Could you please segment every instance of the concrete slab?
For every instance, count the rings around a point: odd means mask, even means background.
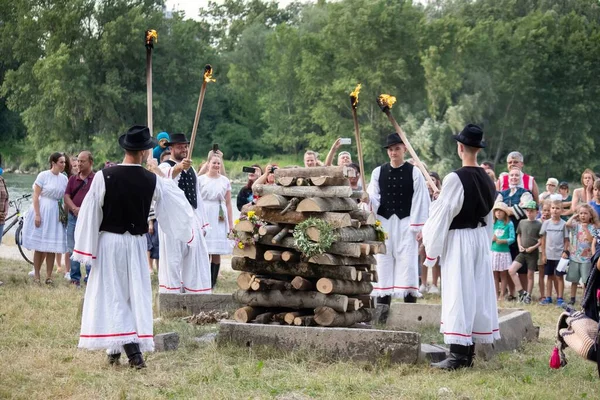
[[[511,308],[499,309],[499,324],[501,339],[493,344],[486,345],[476,344],[476,356],[486,359],[491,358],[496,352],[511,351],[520,348],[524,342],[535,340],[539,337],[539,328],[534,326],[529,312],[523,309]],[[440,322],[441,309],[441,305],[400,303],[393,303],[389,311],[386,327],[391,329],[408,330],[414,330],[419,331],[419,328],[438,327]]]
[[[230,343],[245,347],[260,346],[264,345],[286,351],[294,351],[302,348],[317,351],[330,359],[348,359],[373,362],[382,357],[388,359],[393,363],[404,363],[413,364],[418,362],[421,350],[419,333],[371,329],[341,328],[306,327],[275,325],[243,324],[227,320],[220,322],[217,340],[218,345]]]
[[[430,344],[421,344],[420,361],[429,363],[434,362],[438,362],[442,361],[448,357],[449,353],[449,349],[443,346]]]
[[[158,311],[160,315],[172,314],[185,315],[197,314],[202,311],[207,311],[216,310],[232,312],[239,308],[239,304],[233,300],[231,294],[192,294],[186,293],[182,294],[158,293]]]
[[[419,327],[428,327],[440,324],[441,306],[439,305],[412,303],[402,303],[394,302],[390,307],[387,320],[386,327],[396,329],[413,331],[419,329]]]
[[[170,332],[168,333],[164,333],[155,335],[154,337],[155,351],[159,352],[166,351],[173,351],[178,349],[179,343],[179,337],[178,333],[174,332]]]

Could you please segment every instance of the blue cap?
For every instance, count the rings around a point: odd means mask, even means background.
[[[0,166],[0,175],[4,174],[3,173],[3,170]]]
[[[168,142],[170,139],[169,134],[166,132],[160,132],[157,136],[157,140],[159,141],[163,139],[166,139]]]

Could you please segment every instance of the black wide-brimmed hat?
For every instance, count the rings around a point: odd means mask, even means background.
[[[171,134],[171,139],[167,144],[167,146],[171,146],[175,144],[181,144],[181,143],[185,144],[189,144],[190,142],[186,137],[184,133],[173,133],[175,134]]]
[[[399,135],[398,133],[391,133],[393,134],[389,134],[386,139],[386,145],[382,147],[387,149],[387,148],[393,145],[399,144],[403,144],[402,140]]]
[[[155,147],[157,144],[156,140],[150,135],[150,131],[148,127],[139,125],[134,125],[124,134],[119,137],[119,144],[123,149],[131,151],[137,151],[146,150]]]
[[[483,133],[482,129],[478,126],[473,124],[468,124],[458,135],[454,135],[453,138],[457,141],[467,146],[478,148],[485,148],[486,146],[483,140]]]

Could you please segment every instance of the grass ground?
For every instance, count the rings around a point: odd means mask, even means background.
[[[556,307],[525,306],[531,312],[535,324],[541,326],[539,342],[527,344],[517,352],[501,354],[489,362],[477,361],[474,369],[448,373],[431,370],[428,366],[389,365],[383,360],[377,363],[330,362],[318,358],[309,350],[286,354],[267,349],[250,349],[197,343],[194,338],[208,332],[216,332],[216,326],[192,326],[177,318],[159,319],[155,324],[155,333],[177,331],[181,338],[179,351],[147,354],[148,369],[135,371],[125,367],[111,368],[106,365],[104,352],[90,352],[77,349],[80,319],[79,312],[83,291],[71,287],[63,279],[56,279],[55,288],[33,286],[27,277],[29,266],[22,262],[0,259],[0,279],[6,283],[0,289],[0,398],[39,399],[259,399],[267,398],[288,399],[545,399],[600,398],[600,385],[594,364],[584,361],[567,349],[569,366],[557,371],[548,368],[548,362],[554,341],[552,337],[559,311]],[[230,292],[235,286],[235,275],[229,272],[221,282],[219,292]],[[426,298],[426,302],[436,302],[436,298]]]

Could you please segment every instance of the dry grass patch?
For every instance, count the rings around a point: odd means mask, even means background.
[[[83,293],[57,277],[54,288],[33,286],[26,277],[29,267],[25,263],[0,259],[0,278],[5,284],[0,291],[0,398],[55,399],[166,399],[257,399],[270,398],[295,400],[314,399],[498,399],[527,399],[600,398],[599,383],[594,365],[584,361],[568,351],[569,365],[563,370],[555,371],[548,369],[548,360],[552,347],[556,319],[560,312],[556,307],[528,306],[536,325],[541,325],[541,341],[527,345],[519,352],[501,354],[489,362],[478,361],[474,369],[449,373],[434,371],[426,366],[389,365],[385,360],[375,363],[332,362],[321,359],[309,349],[284,355],[270,348],[253,349],[198,343],[194,338],[216,330],[216,326],[198,326],[187,324],[177,317],[162,318],[155,323],[155,333],[177,331],[181,336],[180,349],[175,352],[147,354],[147,370],[135,371],[125,367],[111,368],[106,365],[104,352],[90,352],[77,349],[80,318],[78,313]],[[218,292],[231,292],[235,286],[235,273],[225,273]],[[423,341],[437,339],[435,332],[428,332]],[[437,298],[426,297],[424,301],[435,303]]]

